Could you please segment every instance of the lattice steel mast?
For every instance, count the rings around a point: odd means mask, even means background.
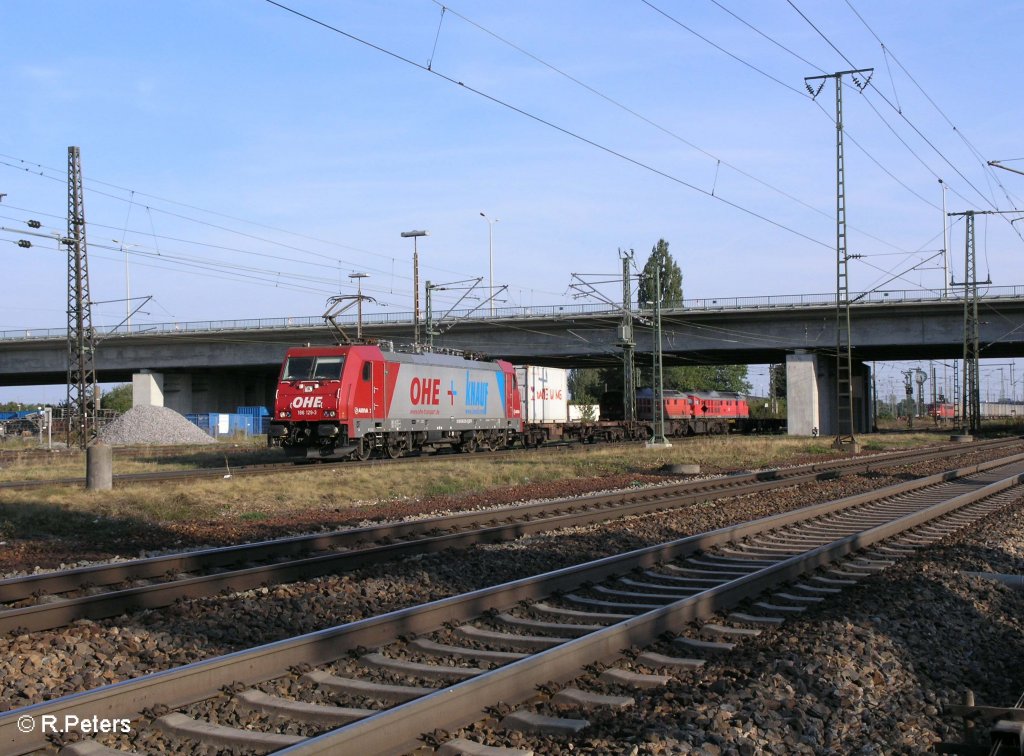
[[[949,213],[950,216],[964,216],[966,228],[964,282],[964,310],[963,321],[964,325],[962,398],[961,431],[968,434],[976,434],[980,429],[979,339],[978,298],[978,288],[975,237],[975,214],[991,214],[995,211],[966,211],[959,213]]]
[[[68,320],[67,335],[68,357],[67,382],[67,424],[66,435],[68,446],[75,444],[84,449],[96,432],[98,393],[95,365],[95,340],[91,317],[91,302],[89,293],[84,195],[79,147],[71,146],[68,150],[68,232],[65,242],[68,250]]]
[[[968,212],[965,219],[966,233],[965,249],[964,304],[963,389],[963,399],[964,403],[962,415],[966,432],[974,435],[980,430],[979,333],[977,291],[978,286],[976,262],[975,237],[975,213]]]
[[[836,143],[837,208],[836,219],[837,284],[836,289],[836,427],[835,446],[856,448],[852,376],[853,367],[848,276],[848,255],[846,232],[845,174],[842,101],[842,77],[848,74],[861,92],[867,85],[873,72],[872,68],[837,72],[833,74],[805,78],[805,85],[813,99],[820,93],[827,79],[834,79],[836,92],[836,113],[835,118],[837,138]],[[816,91],[810,85],[810,81],[822,81]],[[862,83],[857,74],[867,75]]]

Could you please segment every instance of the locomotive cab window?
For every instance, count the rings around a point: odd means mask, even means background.
[[[340,356],[321,356],[316,359],[315,366],[313,372],[313,378],[321,380],[340,380],[344,358]]]
[[[331,380],[340,379],[344,358],[340,356],[322,356],[318,357],[291,357],[286,362],[283,374],[282,381]]]
[[[365,362],[362,369],[362,378],[364,381],[368,381],[371,379],[372,371],[372,364],[369,362]]]
[[[314,359],[313,357],[291,357],[286,361],[283,373],[282,380],[287,381],[295,381],[308,379],[312,370]]]

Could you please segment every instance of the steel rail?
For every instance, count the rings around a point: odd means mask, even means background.
[[[274,583],[318,577],[402,557],[468,547],[475,544],[501,542],[562,527],[572,527],[684,506],[707,498],[711,491],[715,497],[737,496],[834,477],[837,471],[870,470],[881,466],[905,463],[905,457],[846,461],[841,468],[802,467],[589,496],[500,509],[469,512],[426,519],[184,553],[0,580],[0,602],[13,603],[38,595],[72,592],[90,587],[226,567],[295,555],[293,559],[112,591],[9,609],[0,608],[0,632],[37,631],[64,626],[78,619],[101,619],[133,610],[160,608],[180,599],[207,596],[226,590],[243,591]]]
[[[1024,472],[1018,472],[1005,479],[876,526],[857,532],[693,595],[504,666],[343,727],[274,753],[301,756],[338,753],[387,754],[417,747],[422,732],[455,729],[487,714],[480,702],[520,703],[536,693],[537,686],[550,681],[561,683],[580,675],[584,665],[600,660],[605,663],[623,657],[623,649],[653,644],[663,633],[675,631],[687,623],[711,617],[738,604],[863,549],[1024,482]]]
[[[0,714],[0,753],[23,754],[46,745],[45,738],[36,731],[25,733],[17,729],[18,718],[73,715],[81,718],[136,718],[143,710],[160,704],[175,708],[216,695],[226,682],[252,684],[273,678],[300,664],[326,664],[359,647],[374,648],[392,640],[399,635],[415,635],[441,628],[446,623],[461,623],[492,609],[507,610],[522,600],[535,599],[639,568],[647,568],[757,534],[874,501],[955,480],[958,487],[975,489],[945,503],[932,506],[929,511],[947,511],[992,493],[996,487],[1016,484],[1023,474],[1017,471],[1000,483],[989,484],[987,479],[971,481],[959,479],[980,469],[981,464],[831,502],[827,502],[669,542],[444,599],[172,669]],[[615,656],[622,647],[674,627],[696,611],[712,612],[724,602],[724,588],[703,592],[692,598],[620,623],[621,634],[610,635],[603,632],[583,644],[570,643],[572,653],[582,648]],[[759,571],[730,582],[737,598],[756,594],[769,584],[768,576],[794,575],[823,563],[834,553],[822,547],[785,560],[768,572]],[[852,552],[895,530],[891,523],[837,540],[834,554]],[[365,720],[359,736],[367,754],[375,752],[370,744],[381,734],[384,713]],[[389,715],[386,721],[396,734],[403,726],[423,732],[423,715],[419,708],[399,707],[410,722],[405,726]],[[464,717],[468,705],[478,712],[482,693],[462,698],[465,687],[445,688],[445,700],[460,700]],[[525,671],[537,669],[530,658],[510,665],[516,679],[526,680]],[[550,666],[560,655],[548,657],[541,667],[545,680],[558,677]],[[927,519],[919,513],[900,517],[902,526]],[[324,748],[324,735],[306,742],[305,747]],[[435,715],[425,730],[446,726]],[[579,671],[577,660],[563,663],[566,670]],[[998,464],[984,463],[985,470],[994,470]],[[1020,464],[1022,454],[1012,458]]]
[[[608,494],[593,494],[567,499],[427,518],[411,521],[342,530],[327,533],[299,535],[250,543],[205,549],[16,577],[0,580],[0,603],[15,601],[37,594],[69,592],[84,587],[160,577],[169,573],[222,567],[243,562],[296,553],[303,553],[389,538],[415,536],[440,527],[464,527],[492,515],[494,521],[509,513],[527,515],[560,507],[596,506],[609,497],[618,502],[636,501],[654,496],[677,496],[685,493],[702,494],[730,491],[754,483],[764,483],[760,489],[729,494],[740,495],[779,486],[829,478],[843,472],[869,472],[874,469],[962,453],[963,445],[950,445],[942,447],[885,454],[748,473],[741,473]],[[1019,443],[1020,439],[992,441],[974,448],[990,449]]]

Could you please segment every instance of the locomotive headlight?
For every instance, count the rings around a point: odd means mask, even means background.
[[[336,416],[336,412],[332,410],[326,410],[324,413],[324,417],[332,418]]]
[[[291,416],[291,415],[290,411],[286,410],[284,410],[280,412],[280,417],[287,418]]]

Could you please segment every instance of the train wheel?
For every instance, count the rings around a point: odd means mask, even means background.
[[[479,442],[474,436],[462,442],[459,446],[459,452],[470,453],[475,452],[479,447]]]
[[[352,458],[359,461],[364,461],[368,459],[371,451],[369,445],[366,441],[366,439],[360,439],[357,444],[356,448],[352,454]]]
[[[399,438],[387,438],[384,443],[383,450],[384,456],[390,459],[396,459],[402,456],[403,450],[402,440]]]

